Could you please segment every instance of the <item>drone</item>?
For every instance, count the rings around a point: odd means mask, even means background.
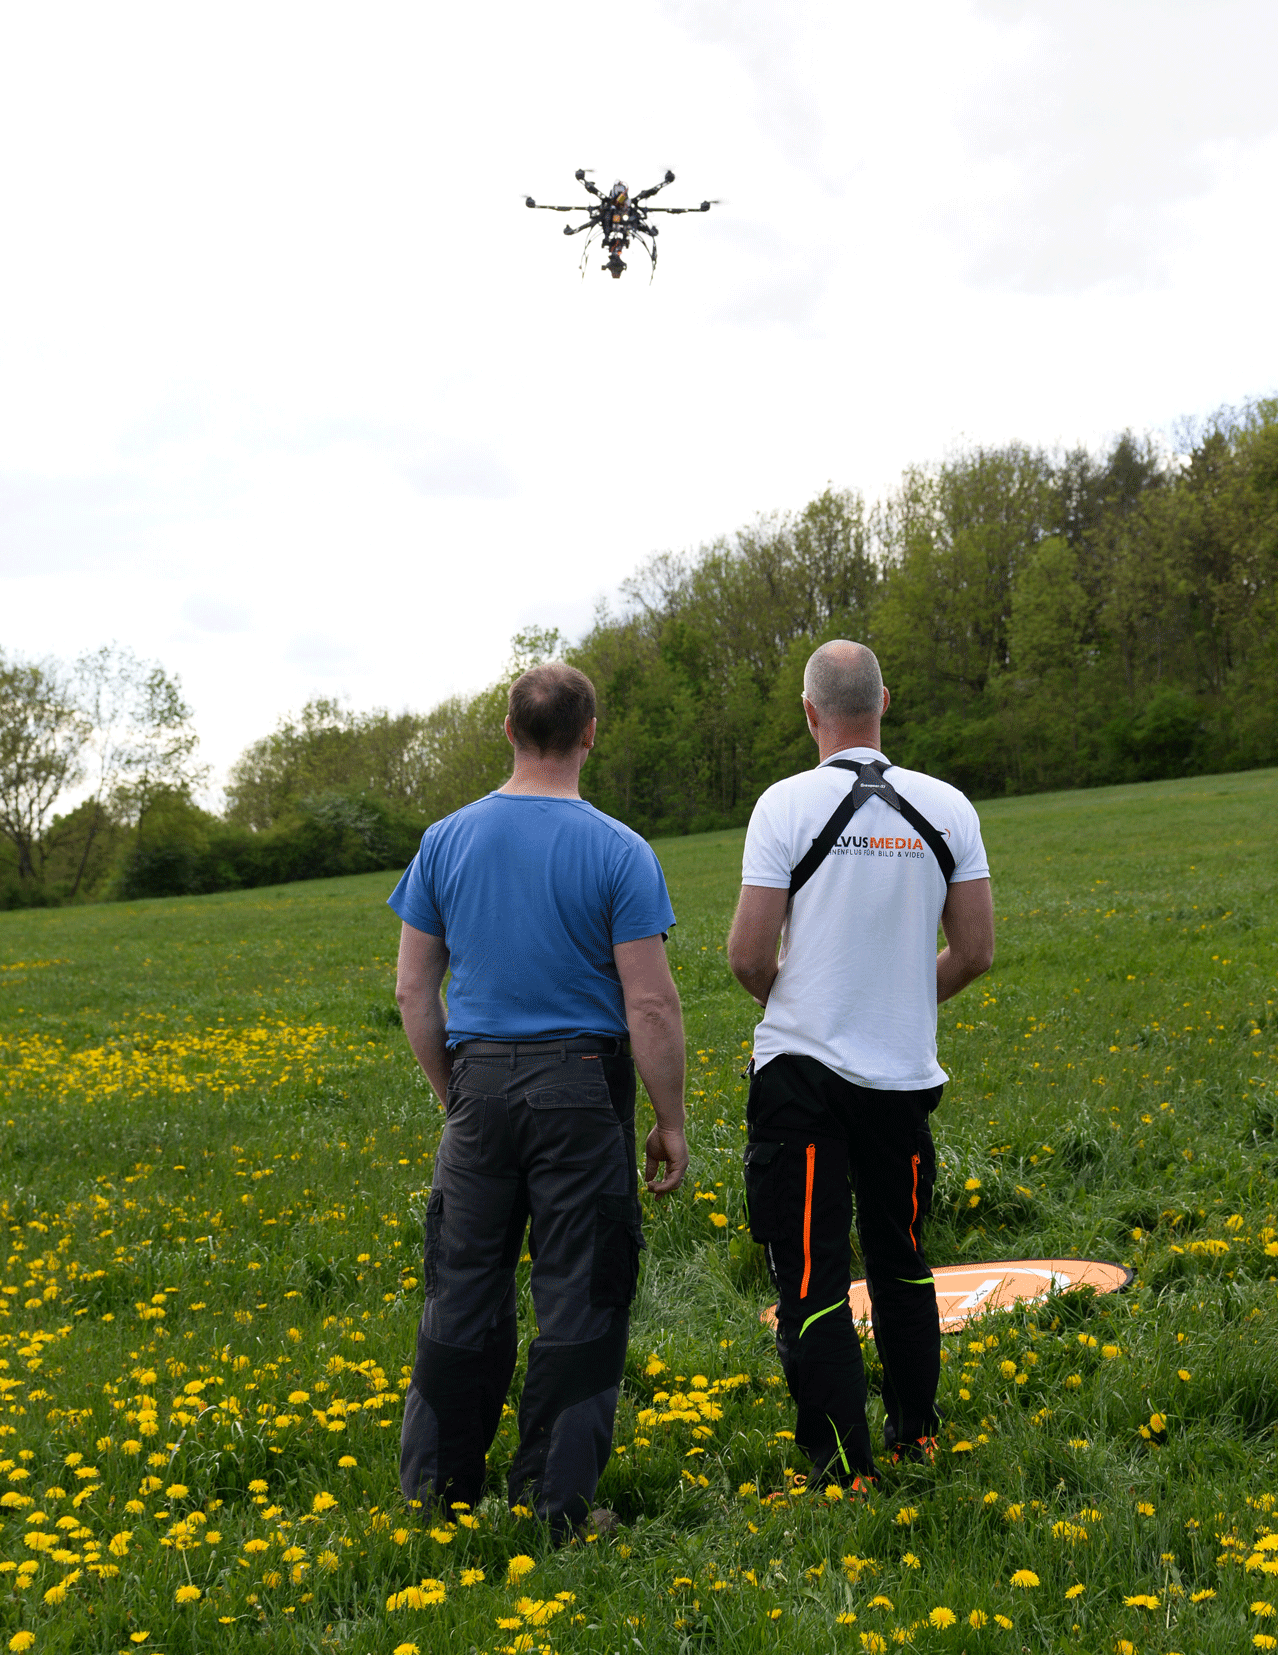
[[[568,213],[584,209],[588,215],[585,223],[563,227],[566,237],[587,232],[581,263],[584,276],[586,257],[594,230],[599,230],[608,257],[601,267],[618,280],[628,267],[623,256],[634,239],[649,254],[653,274],[656,266],[658,226],[649,222],[649,213],[683,214],[709,211],[714,202],[705,199],[697,207],[649,207],[644,204],[675,179],[674,171],[667,170],[661,182],[632,196],[625,181],[617,180],[606,195],[587,175],[589,169],[578,169],[574,177],[597,202],[575,206],[553,206],[536,202],[532,196],[525,197],[526,208]]]

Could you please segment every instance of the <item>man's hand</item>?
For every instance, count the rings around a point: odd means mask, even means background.
[[[686,1174],[689,1158],[685,1135],[682,1128],[664,1127],[658,1124],[651,1129],[645,1144],[645,1167],[644,1172],[646,1187],[654,1196],[661,1197],[678,1188]],[[657,1169],[663,1163],[666,1169],[666,1178],[657,1181]]]
[[[684,1133],[685,1116],[684,1103],[685,1055],[681,1010],[677,991],[671,976],[661,935],[656,935],[613,946],[614,959],[623,990],[626,1020],[636,1067],[649,1095],[658,1122],[646,1140],[645,1180],[652,1193],[664,1195],[677,1188],[686,1173],[688,1154]],[[654,1183],[659,1163],[666,1165],[666,1179]]]

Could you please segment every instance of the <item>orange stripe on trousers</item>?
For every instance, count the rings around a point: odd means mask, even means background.
[[[913,1174],[912,1203],[912,1217],[910,1227],[911,1246],[917,1251],[917,1244],[914,1232],[914,1225],[917,1221],[918,1215],[918,1180],[920,1157],[916,1152],[911,1158]]]
[[[811,1266],[810,1239],[815,1161],[815,1144],[809,1144],[806,1149],[806,1177],[803,1233],[804,1269],[799,1298],[804,1299],[808,1294]]]

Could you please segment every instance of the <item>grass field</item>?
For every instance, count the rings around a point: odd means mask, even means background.
[[[599,1492],[627,1524],[615,1538],[555,1551],[498,1497],[446,1518],[404,1507],[396,1480],[399,1417],[420,1305],[420,1220],[443,1113],[409,1057],[391,999],[397,923],[382,902],[394,880],[371,876],[207,898],[0,915],[0,1209],[11,1236],[0,1300],[0,1629],[9,1649],[464,1651],[980,1650],[1213,1651],[1278,1647],[1278,854],[1278,771],[990,803],[981,808],[1000,918],[993,974],[941,1011],[941,1057],[954,1078],[935,1121],[941,1167],[928,1245],[933,1262],[1071,1253],[1124,1260],[1137,1270],[1131,1292],[992,1315],[945,1340],[943,1453],[935,1470],[892,1473],[866,1504],[760,1503],[793,1476],[790,1406],[759,1311],[771,1299],[759,1252],[739,1229],[744,1060],[754,1009],[728,977],[722,948],[739,875],[739,832],[660,844],[680,923],[670,945],[689,1026],[691,1175],[683,1192],[646,1214],[649,1243],[613,1457]],[[514,1443],[508,1414],[491,1457],[500,1474]]]

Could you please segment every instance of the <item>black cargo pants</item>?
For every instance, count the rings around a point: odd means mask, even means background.
[[[872,1305],[872,1325],[882,1369],[886,1443],[910,1443],[937,1434],[935,1399],[939,1379],[940,1333],[934,1282],[922,1251],[922,1230],[935,1183],[935,1154],[927,1117],[939,1102],[942,1088],[899,1092],[862,1089],[811,1057],[783,1053],[753,1074],[748,1098],[745,1187],[752,1238],[764,1246],[778,1297],[777,1349],[797,1409],[795,1440],[812,1461],[814,1474],[845,1482],[875,1470],[865,1406],[867,1388],[859,1341],[847,1299],[850,1282],[850,1232],[855,1219]]]
[[[635,1080],[631,1057],[601,1050],[604,1041],[510,1045],[471,1041],[458,1048],[446,1099],[446,1120],[427,1209],[424,1260],[425,1303],[402,1427],[400,1478],[407,1499],[477,1502],[484,1486],[486,1453],[493,1441],[516,1362],[516,1269],[530,1217],[531,1287],[537,1321],[519,1413],[519,1448],[507,1479],[510,1504],[526,1503],[559,1534],[585,1518],[609,1453],[642,1242],[634,1138]]]

